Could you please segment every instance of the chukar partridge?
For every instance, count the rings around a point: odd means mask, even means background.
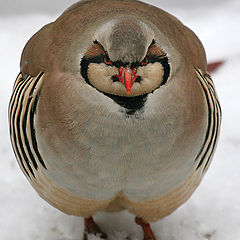
[[[88,233],[101,234],[102,238],[107,238],[94,221],[92,216],[100,211],[118,211],[126,209],[136,216],[136,221],[143,229],[145,240],[156,240],[148,222],[156,221],[170,214],[188,199],[199,184],[210,163],[215,150],[220,128],[221,111],[212,80],[206,70],[207,66],[204,48],[194,33],[173,16],[160,9],[142,2],[131,0],[85,0],[75,4],[64,12],[56,21],[45,26],[30,39],[23,51],[21,61],[21,70],[16,80],[9,106],[9,117],[12,146],[21,169],[33,187],[41,197],[64,213],[84,217],[85,221],[84,240]]]

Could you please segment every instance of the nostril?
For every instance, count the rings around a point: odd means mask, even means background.
[[[136,82],[140,83],[142,81],[142,77],[140,76],[138,76],[135,81]]]
[[[117,77],[116,76],[116,75],[112,76],[111,78],[113,82],[118,82],[121,80]],[[135,81],[136,82],[140,83],[142,81],[142,77],[140,76],[138,76]]]
[[[113,82],[119,82],[119,79],[114,75],[115,76],[111,76],[113,77],[111,78]]]

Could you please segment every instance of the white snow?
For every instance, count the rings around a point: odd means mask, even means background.
[[[188,0],[179,1],[175,0],[162,2],[163,1],[148,0],[147,2],[162,7],[176,16],[194,31],[203,42],[209,60],[226,60],[225,64],[212,76],[214,80],[223,110],[223,118],[221,136],[213,162],[202,183],[190,200],[169,217],[152,224],[153,230],[156,234],[158,239],[165,240],[240,240],[240,234],[240,149],[240,109],[239,105],[240,97],[239,93],[240,85],[239,75],[240,67],[240,0],[210,1],[204,0],[195,2]],[[0,240],[77,240],[81,239],[83,230],[83,222],[81,218],[65,215],[52,207],[39,197],[30,185],[18,166],[11,148],[8,130],[7,113],[8,103],[14,81],[19,71],[20,54],[27,40],[42,26],[56,18],[56,12],[49,15],[43,14],[42,12],[31,14],[27,10],[15,15],[0,15],[0,67],[1,71],[0,94],[0,208]],[[132,240],[139,240],[143,239],[141,230],[134,222],[134,217],[126,212],[112,214],[100,213],[96,215],[96,220],[103,230],[107,232],[111,240],[122,240],[130,236]],[[97,240],[98,238],[91,236],[90,240]],[[47,9],[47,0],[44,5]],[[22,0],[22,4],[28,1]]]

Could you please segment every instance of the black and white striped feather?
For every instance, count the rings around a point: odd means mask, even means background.
[[[40,164],[43,168],[47,168],[39,152],[34,123],[34,119],[37,107],[39,96],[41,89],[44,73],[42,72],[35,77],[29,75],[25,75],[19,74],[15,82],[12,95],[9,106],[9,114],[10,132],[10,136],[14,152],[20,166],[25,175],[29,178],[35,178],[35,174],[38,169]]]
[[[215,91],[215,87],[213,82],[209,74],[205,74],[204,76],[203,72],[199,69],[195,68],[197,75],[197,77],[202,88],[204,95],[206,99],[208,111],[208,124],[204,142],[202,147],[199,152],[195,160],[197,164],[197,166],[196,171],[200,168],[202,168],[204,173],[208,168],[216,148],[218,138],[220,129],[221,119],[221,108],[219,102],[218,97]]]

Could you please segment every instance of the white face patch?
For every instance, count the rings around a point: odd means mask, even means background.
[[[164,71],[163,67],[160,63],[156,62],[156,63],[146,65],[146,66],[138,68],[136,75],[140,76],[143,79],[139,82],[135,82],[131,89],[131,93],[129,96],[126,92],[126,87],[120,82],[113,82],[112,77],[119,73],[118,69],[113,66],[108,66],[104,63],[100,64],[94,63],[89,64],[88,75],[89,80],[94,87],[103,92],[120,96],[124,96],[129,97],[138,96],[144,94],[149,93],[153,91],[161,85],[163,78]]]

